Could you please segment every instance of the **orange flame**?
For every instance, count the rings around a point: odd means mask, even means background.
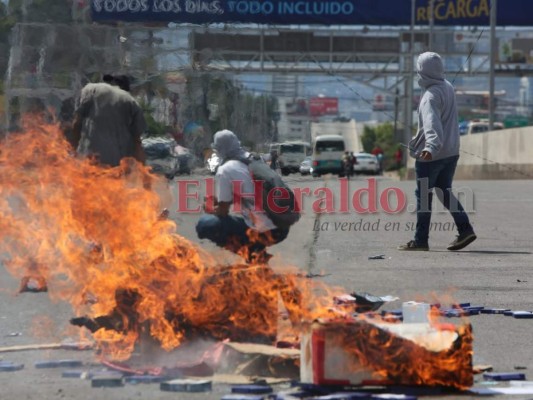
[[[278,337],[299,336],[303,321],[351,315],[351,311],[332,308],[332,297],[342,294],[343,290],[326,286],[292,273],[278,274],[266,267],[245,265],[221,266],[186,239],[176,234],[174,221],[160,218],[161,204],[156,190],[147,190],[142,185],[148,178],[154,187],[165,187],[165,181],[151,175],[145,167],[131,160],[124,160],[120,167],[105,169],[86,159],[77,158],[57,125],[26,122],[24,132],[9,135],[0,146],[0,254],[7,254],[2,261],[12,275],[21,279],[28,276],[43,278],[53,300],[69,301],[77,315],[85,315],[96,324],[105,320],[104,329],[95,329],[94,337],[103,353],[119,360],[128,359],[141,337],[148,336],[158,341],[166,351],[175,348],[190,337],[207,337],[221,339],[273,341]],[[364,353],[362,346],[366,346],[374,356],[365,360],[384,376],[402,384],[404,374],[423,384],[437,384],[448,381],[453,375],[447,372],[456,368],[466,368],[471,356],[471,334],[466,330],[458,347],[437,359],[397,338],[382,335],[368,324],[346,332],[343,346],[354,352]],[[285,306],[291,325],[279,322],[279,302]],[[456,382],[455,387],[466,387],[469,383],[467,375]],[[426,369],[439,379],[432,382],[425,377]],[[378,356],[387,347],[391,357]],[[389,363],[400,366],[392,370],[386,367]]]
[[[373,371],[376,378],[398,385],[415,385],[451,387],[463,390],[473,385],[472,348],[473,337],[471,325],[467,324],[456,327],[448,327],[449,330],[457,333],[457,337],[449,347],[435,351],[403,338],[364,320],[357,320],[346,323],[332,324],[322,328],[324,332],[332,334],[336,337],[341,347],[352,356],[353,363],[350,367],[356,371],[363,369]]]
[[[155,186],[164,186],[165,182],[150,174],[146,168],[132,160],[124,160],[120,167],[105,169],[86,159],[77,158],[57,125],[37,123],[27,119],[23,133],[12,134],[2,142],[0,157],[0,231],[2,235],[0,250],[9,256],[3,261],[9,271],[19,279],[28,275],[44,277],[52,299],[70,301],[75,312],[93,318],[112,314],[119,329],[100,329],[94,335],[95,339],[118,359],[126,359],[131,353],[141,331],[158,340],[165,349],[175,348],[191,334],[206,335],[219,339],[227,337],[247,339],[254,335],[275,340],[278,321],[278,298],[281,297],[293,321],[331,314],[327,308],[333,289],[325,287],[318,289],[307,280],[293,275],[279,275],[267,268],[229,267],[216,267],[214,261],[184,238],[175,234],[176,226],[172,221],[159,218],[161,210],[160,199],[155,191],[143,189],[147,176]],[[116,300],[121,289],[139,295],[130,315]],[[121,329],[129,324],[139,330]],[[317,295],[317,290],[322,290],[325,296]]]

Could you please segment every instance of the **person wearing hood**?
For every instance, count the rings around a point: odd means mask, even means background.
[[[276,227],[264,211],[256,209],[254,197],[255,186],[247,162],[249,155],[241,146],[240,141],[234,133],[228,130],[220,130],[214,136],[214,142],[212,146],[221,160],[215,176],[215,191],[216,197],[212,199],[206,199],[205,214],[201,217],[196,226],[196,231],[199,238],[212,240],[217,246],[225,248],[244,257],[247,263],[266,264],[271,256],[266,251],[266,247],[280,242],[287,237],[289,230]],[[234,213],[229,212],[233,203]]]
[[[409,144],[410,155],[416,159],[415,165],[416,181],[417,221],[414,239],[405,244],[398,247],[399,250],[424,251],[430,250],[428,243],[431,219],[433,188],[439,199],[450,212],[458,230],[458,235],[454,241],[448,245],[447,250],[460,250],[474,241],[476,237],[468,216],[461,204],[452,192],[452,183],[459,156],[460,137],[458,126],[458,118],[454,88],[450,82],[445,79],[442,58],[435,52],[426,52],[419,56],[417,62],[418,84],[424,91],[420,101],[418,112],[418,132]]]
[[[102,83],[90,83],[82,88],[79,105],[76,110],[72,130],[72,144],[79,156],[95,158],[102,166],[117,167],[123,158],[131,157],[144,164],[145,156],[141,141],[141,135],[146,128],[146,122],[141,108],[138,103],[129,92],[130,88],[129,77],[122,75],[116,76],[104,74]]]

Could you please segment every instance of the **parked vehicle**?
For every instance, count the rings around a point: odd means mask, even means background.
[[[146,165],[150,167],[153,173],[159,174],[163,175],[169,179],[173,179],[177,174],[190,174],[192,169],[193,160],[194,158],[188,149],[178,145],[174,139],[163,137],[150,137],[142,139],[142,144],[146,157]]]
[[[459,133],[462,137],[462,135],[466,135],[468,132],[469,121],[463,121],[459,123]]]
[[[465,123],[461,123],[459,126],[460,135],[465,135],[481,133],[488,132],[489,130],[489,122],[486,120],[475,120],[466,122],[466,128]],[[500,130],[504,129],[504,125],[499,122],[494,122],[493,126],[493,130]]]
[[[343,137],[339,135],[325,135],[321,136],[317,136],[314,143],[312,159],[313,176],[320,176],[321,174],[330,173],[338,174],[340,176],[344,176],[344,171],[342,163],[342,158],[346,147],[345,142]]]
[[[380,173],[380,167],[379,162],[376,156],[369,153],[363,153],[359,153],[355,154],[357,162],[353,167],[354,173],[362,173],[375,175]]]
[[[300,141],[287,141],[289,142],[275,143],[270,146],[270,150],[276,150],[279,156],[278,161],[282,175],[288,175],[289,173],[298,172],[300,165],[306,157],[311,154],[311,147],[309,143]]]
[[[312,163],[312,157],[309,156],[305,158],[300,165],[299,170],[299,171],[301,175],[308,175],[312,173],[313,172]]]

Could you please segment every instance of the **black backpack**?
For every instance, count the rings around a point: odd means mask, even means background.
[[[287,229],[299,220],[301,210],[293,192],[282,179],[279,174],[263,161],[259,155],[255,154],[251,154],[246,160],[239,160],[248,165],[253,181],[263,181],[263,191],[262,196],[263,208],[267,215],[278,228]],[[285,199],[274,199],[273,201],[277,207],[286,211],[280,212],[271,209],[268,204],[268,199],[269,193],[273,193],[270,196],[281,194],[283,189],[290,195]]]

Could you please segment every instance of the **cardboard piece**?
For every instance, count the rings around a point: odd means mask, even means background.
[[[470,387],[473,383],[471,326],[467,325],[453,329],[439,330],[433,328],[428,324],[387,324],[361,319],[345,320],[319,321],[308,326],[302,336],[300,374],[301,382],[319,385],[407,385],[442,386],[463,389]],[[453,364],[454,368],[442,368],[441,366]]]

